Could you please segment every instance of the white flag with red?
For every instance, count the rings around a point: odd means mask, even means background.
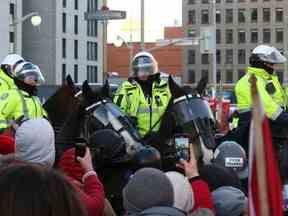
[[[282,195],[282,186],[279,174],[279,168],[275,157],[269,123],[268,119],[265,115],[262,103],[256,87],[256,80],[255,76],[252,80],[253,114],[250,132],[250,142],[249,175],[249,216],[283,216]]]

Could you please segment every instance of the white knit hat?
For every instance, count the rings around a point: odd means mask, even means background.
[[[169,179],[172,184],[173,188],[174,196],[174,204],[173,206],[187,213],[187,215],[190,215],[194,206],[194,196],[193,191],[189,182],[187,178],[183,175],[177,172],[171,171],[172,172],[167,172],[166,175]]]
[[[22,124],[16,131],[15,139],[16,143],[16,154],[15,156],[16,160],[40,164],[48,167],[52,167],[54,163],[55,159],[55,142],[54,131],[50,123],[46,119],[42,118],[37,118],[39,119],[34,119],[28,120],[22,123]]]

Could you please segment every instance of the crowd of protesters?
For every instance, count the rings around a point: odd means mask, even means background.
[[[0,175],[0,214],[8,216],[56,215],[87,215],[91,216],[102,215],[115,215],[113,209],[105,198],[104,188],[93,168],[90,151],[87,147],[84,158],[78,157],[75,162],[75,148],[68,149],[55,164],[55,141],[53,128],[45,118],[39,118],[25,121],[16,129],[15,141],[8,136],[1,134],[0,141],[1,162]],[[247,211],[247,199],[240,180],[237,174],[216,162],[198,169],[193,149],[190,148],[190,161],[181,160],[178,166],[179,170],[183,170],[184,175],[179,172],[166,172],[153,168],[142,168],[132,175],[128,183],[123,189],[123,204],[126,215],[214,215],[225,216],[231,215],[236,216],[245,215]]]

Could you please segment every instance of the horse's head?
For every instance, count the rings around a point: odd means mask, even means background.
[[[214,135],[215,123],[213,115],[209,106],[208,102],[199,96],[199,93],[201,93],[204,85],[204,81],[202,80],[201,88],[199,87],[196,94],[192,95],[187,93],[179,86],[174,82],[172,78],[169,78],[169,86],[171,90],[172,98],[168,107],[167,111],[168,117],[162,122],[160,130],[167,132],[169,130],[163,130],[168,120],[173,124],[173,131],[169,132],[171,137],[176,133],[188,133],[195,142],[200,144],[202,152],[204,156],[204,159],[209,156],[204,154],[206,150],[208,154],[209,149],[214,149],[215,147]],[[209,154],[211,155],[211,151]]]
[[[77,98],[75,96],[80,89],[75,86],[73,81],[70,75],[68,75],[65,81],[61,87],[47,100],[43,106],[46,111],[47,111],[48,115],[49,118],[52,123],[54,129],[60,128],[64,123],[69,115],[73,110],[75,106],[78,102]]]

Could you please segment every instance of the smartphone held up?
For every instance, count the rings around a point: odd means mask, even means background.
[[[189,161],[190,159],[190,136],[187,134],[176,134],[174,137],[174,143],[176,150],[177,157],[180,161],[180,159],[185,159],[183,160]]]

